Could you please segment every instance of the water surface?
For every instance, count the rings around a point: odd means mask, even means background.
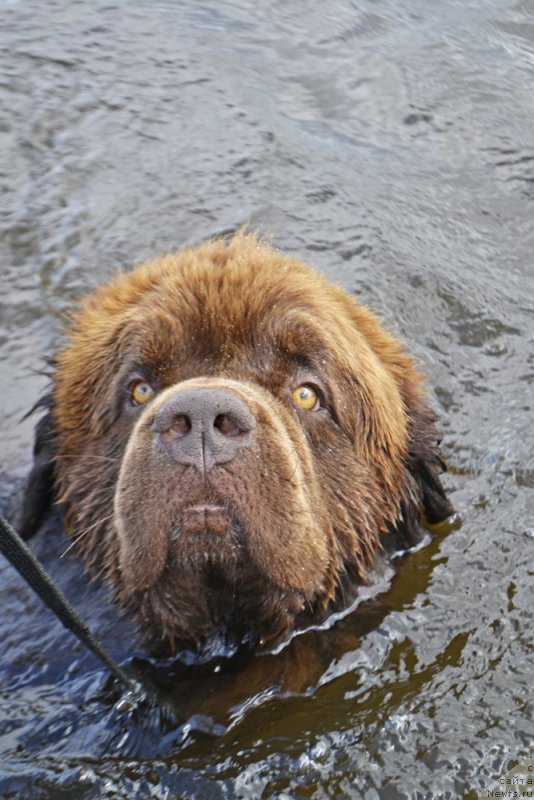
[[[102,670],[43,609],[8,565],[0,563],[2,616],[0,638],[0,796],[8,798],[402,798],[475,798],[491,779],[534,752],[532,583],[534,534],[532,405],[534,365],[534,3],[514,0],[353,0],[262,2],[135,2],[2,0],[0,99],[1,185],[0,293],[2,496],[7,497],[30,464],[33,420],[19,421],[46,385],[42,361],[61,340],[61,320],[74,299],[121,267],[243,225],[271,234],[276,245],[312,263],[377,310],[387,326],[407,341],[429,376],[430,399],[440,416],[449,471],[446,480],[462,526],[437,532],[427,546],[403,559],[393,581],[330,629],[298,636],[284,652],[227,668],[176,669],[173,691],[186,723],[180,726],[121,710]],[[58,555],[43,534],[34,545],[90,624],[125,662],[133,656],[133,634],[113,614],[95,586],[79,596],[79,566]]]

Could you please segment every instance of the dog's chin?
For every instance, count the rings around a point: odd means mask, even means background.
[[[176,512],[171,520],[168,556],[161,572],[151,586],[130,596],[128,604],[137,604],[137,614],[148,637],[146,642],[164,653],[166,645],[173,649],[187,641],[196,643],[197,648],[223,650],[234,646],[229,641],[229,632],[236,630],[238,638],[246,636],[238,595],[238,584],[247,560],[241,537],[241,528],[227,508],[211,503],[200,503]]]
[[[173,521],[169,557],[161,573],[153,585],[122,598],[124,605],[134,612],[145,633],[145,643],[152,654],[165,658],[193,644],[199,658],[233,655],[241,647],[268,650],[283,641],[307,607],[305,596],[300,591],[283,589],[275,584],[253,564],[243,540],[243,531],[230,512],[222,507],[207,504],[187,508]]]
[[[211,601],[208,607],[201,604],[201,608],[196,608],[191,604],[192,616],[186,619],[184,615],[167,616],[169,595],[163,598],[157,587],[137,594],[138,609],[137,616],[144,630],[144,643],[148,652],[158,658],[167,658],[180,653],[193,653],[196,659],[205,660],[218,657],[229,657],[235,654],[239,649],[257,645],[257,640],[253,632],[243,619],[241,613],[233,604],[231,588],[226,584],[222,583],[216,588],[207,585],[213,580],[208,576],[211,568],[206,568],[206,586],[199,586],[197,590],[205,596],[209,592]],[[220,580],[214,569],[215,580]]]

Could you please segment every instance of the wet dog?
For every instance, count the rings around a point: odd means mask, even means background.
[[[377,552],[411,547],[421,537],[421,513],[431,522],[443,521],[452,511],[443,489],[435,417],[425,401],[421,377],[412,359],[369,310],[299,261],[283,255],[250,235],[239,234],[229,241],[219,240],[141,265],[91,294],[73,316],[64,347],[54,359],[51,393],[42,404],[48,408],[37,429],[35,463],[27,484],[23,532],[26,537],[36,530],[51,498],[62,506],[66,530],[94,574],[111,581],[117,600],[137,618],[152,644],[174,649],[183,641],[201,643],[220,635],[270,648],[290,632],[347,601],[347,587],[363,582]]]

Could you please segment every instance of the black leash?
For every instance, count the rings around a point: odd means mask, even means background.
[[[73,633],[109,670],[133,695],[135,699],[142,701],[146,699],[146,695],[138,683],[129,676],[106,652],[67,600],[58,586],[45,571],[42,566],[22,539],[4,517],[0,514],[0,551],[6,557],[43,601],[56,615],[65,627]]]

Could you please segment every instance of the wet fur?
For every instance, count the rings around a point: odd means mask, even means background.
[[[246,234],[154,260],[118,277],[89,296],[73,316],[66,343],[54,361],[51,394],[43,403],[48,411],[37,427],[34,467],[28,481],[23,529],[26,538],[37,529],[48,502],[55,496],[64,511],[65,527],[93,573],[112,582],[118,601],[138,619],[153,645],[175,647],[181,639],[202,643],[217,631],[262,646],[278,642],[294,628],[347,600],[346,588],[364,580],[377,551],[411,546],[420,539],[422,510],[430,522],[440,521],[453,512],[439,480],[442,470],[434,415],[426,403],[420,374],[400,343],[384,330],[371,312],[308,267]],[[237,394],[251,408],[258,422],[252,443],[228,464],[216,466],[203,478],[191,467],[168,463],[154,450],[151,423],[167,395],[188,386],[221,388]],[[291,387],[311,381],[323,391],[325,408],[318,412],[301,411],[292,404]],[[217,502],[227,510],[214,524],[187,534],[192,505]],[[148,407],[134,408],[129,397],[134,379],[147,380],[157,392]]]

